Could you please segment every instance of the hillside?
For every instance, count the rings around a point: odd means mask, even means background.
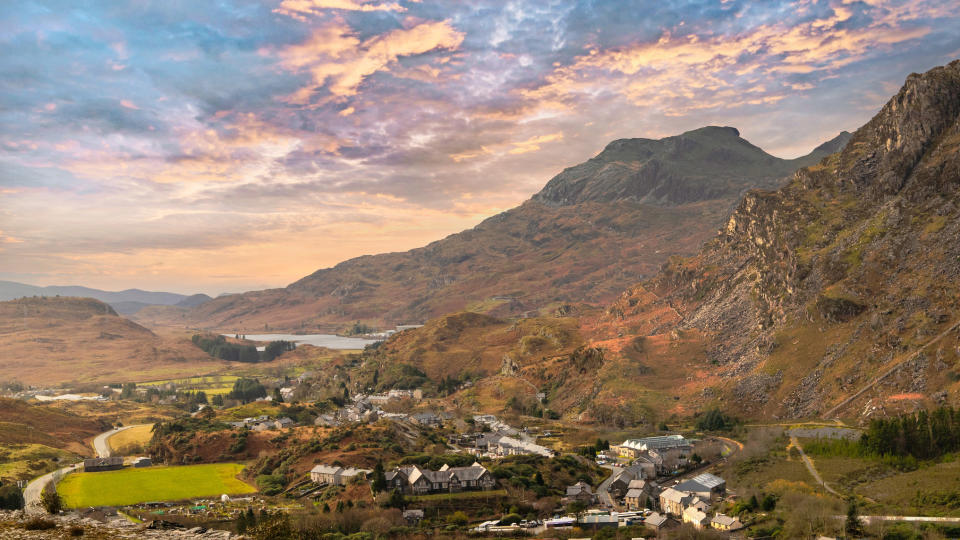
[[[870,122],[857,130],[841,152],[797,173],[780,191],[750,191],[725,226],[694,258],[671,260],[657,276],[627,290],[587,332],[610,353],[598,379],[603,388],[597,402],[620,403],[646,397],[618,383],[624,371],[642,362],[649,373],[630,381],[634,387],[653,388],[678,396],[675,412],[692,412],[716,405],[753,417],[860,417],[938,403],[958,404],[960,377],[960,143],[960,60],[922,75],[914,74]]]
[[[207,372],[222,368],[224,364],[212,359],[185,339],[162,338],[142,326],[119,316],[109,305],[93,299],[64,297],[55,298],[33,297],[0,303],[0,381],[12,381],[47,386],[72,382],[114,382],[130,380],[132,372],[141,380],[155,374],[158,378]]]
[[[593,159],[559,173],[543,190],[521,206],[485,220],[476,227],[411,251],[359,257],[316,272],[284,288],[220,297],[185,313],[181,310],[149,310],[139,315],[144,324],[189,324],[226,330],[274,329],[337,330],[357,320],[381,327],[421,321],[444,314],[465,310],[501,317],[529,313],[551,314],[565,302],[609,303],[628,285],[654,273],[670,254],[691,254],[721,225],[744,192],[752,187],[775,187],[795,168],[815,162],[849,135],[844,134],[804,158],[782,161],[744,140],[734,128],[708,127],[656,141],[642,139],[616,140]]]

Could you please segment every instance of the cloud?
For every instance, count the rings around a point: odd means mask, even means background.
[[[328,10],[360,11],[365,12],[384,11],[401,12],[406,10],[397,2],[376,2],[349,0],[283,0],[273,12],[286,15],[305,22],[308,16],[318,15]]]
[[[277,51],[282,67],[295,72],[308,72],[311,76],[311,83],[289,96],[288,102],[301,105],[311,103],[315,94],[322,88],[335,97],[345,97],[355,95],[364,79],[380,70],[386,70],[401,57],[422,54],[438,50],[457,50],[464,38],[464,34],[453,28],[448,21],[432,21],[419,24],[407,29],[399,29],[362,41],[343,22],[334,22],[316,30],[306,42]]]

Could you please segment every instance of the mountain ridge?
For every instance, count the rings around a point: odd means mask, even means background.
[[[466,310],[501,316],[548,314],[573,302],[609,303],[630,283],[655,272],[671,253],[690,254],[721,225],[743,192],[750,187],[777,186],[785,174],[800,164],[819,161],[822,151],[790,161],[771,156],[742,138],[734,128],[709,127],[661,140],[629,139],[615,141],[588,162],[565,170],[550,180],[540,192],[519,206],[486,219],[475,227],[409,251],[357,257],[317,271],[283,288],[220,297],[184,313],[171,314],[166,320],[158,310],[149,311],[158,317],[144,323],[178,324],[184,321],[199,326],[230,331],[269,328],[302,331],[336,331],[357,320],[380,327],[423,321],[442,314]],[[597,184],[592,197],[582,197],[562,205],[549,193],[567,182],[574,173],[580,185]],[[686,153],[697,155],[697,166],[685,168],[677,165]],[[685,187],[669,190],[668,185]]]
[[[136,288],[128,289],[121,291],[108,291],[81,286],[37,286],[11,281],[0,281],[0,301],[4,301],[31,296],[56,297],[56,296],[93,298],[108,303],[119,312],[125,314],[133,314],[146,306],[157,305],[178,305],[184,307],[193,307],[212,298],[204,294],[188,295],[165,292],[147,291]]]

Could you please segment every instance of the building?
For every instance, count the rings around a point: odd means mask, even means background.
[[[615,528],[619,527],[619,518],[616,516],[600,514],[590,514],[582,517],[579,522],[581,528],[596,530],[602,528]]]
[[[686,464],[687,459],[692,452],[693,447],[692,442],[686,439],[681,435],[668,435],[626,440],[620,445],[610,447],[621,457],[631,459],[643,457],[651,458],[659,462],[658,470],[672,470]]]
[[[350,481],[355,478],[365,478],[371,471],[363,469],[349,468],[345,468],[337,466],[321,465],[316,465],[310,472],[310,476],[312,481],[318,484],[346,485]]]
[[[645,526],[649,527],[655,531],[659,531],[666,526],[668,522],[668,518],[664,515],[654,512],[649,514],[644,521]]]
[[[723,531],[735,531],[743,528],[743,525],[738,518],[717,513],[712,519],[710,525],[714,528]]]
[[[97,472],[122,469],[124,460],[123,457],[116,456],[112,457],[102,457],[85,459],[83,463],[83,468],[84,472]]]
[[[484,467],[477,462],[469,467],[452,467],[445,466],[438,471],[423,469],[418,466],[410,466],[397,468],[385,474],[388,489],[396,489],[403,493],[417,495],[440,492],[453,492],[491,489],[495,486],[496,482],[491,473]]]
[[[424,517],[424,510],[420,509],[412,509],[408,510],[405,510],[402,515],[409,525],[416,526]]]
[[[295,425],[295,421],[288,417],[284,417],[277,419],[274,423],[275,429],[282,429],[292,427]]]
[[[682,516],[684,510],[688,504],[692,502],[695,496],[672,488],[667,488],[659,495],[660,508],[664,513],[679,517]]]
[[[441,418],[437,415],[433,413],[419,413],[411,415],[411,420],[420,425],[424,426],[437,427],[441,425]]]
[[[575,484],[566,488],[566,496],[561,500],[565,504],[572,502],[581,502],[588,505],[592,504],[596,501],[596,497],[592,490],[591,486],[583,481],[580,481]]]
[[[133,468],[139,468],[150,467],[152,464],[151,458],[147,457],[136,457],[132,462]]]
[[[698,530],[703,529],[709,526],[710,520],[706,513],[694,507],[687,507],[682,514],[682,521],[685,523],[690,523]]]
[[[634,480],[629,483],[627,492],[624,498],[628,509],[633,510],[638,510],[648,507],[648,501],[653,501],[656,488],[653,483],[645,480]]]
[[[725,494],[725,480],[719,477],[709,473],[704,473],[682,482],[673,487],[677,490],[694,494],[703,499],[709,501],[713,501],[723,497]]]

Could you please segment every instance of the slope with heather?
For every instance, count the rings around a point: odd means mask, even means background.
[[[140,320],[148,324],[190,324],[232,331],[252,329],[335,330],[355,321],[388,327],[464,310],[498,316],[540,313],[548,314],[566,302],[609,303],[628,285],[654,273],[670,254],[691,254],[724,221],[745,190],[755,187],[774,187],[798,166],[813,163],[847,138],[845,133],[801,159],[781,160],[742,139],[734,128],[708,127],[660,140],[630,139],[615,141],[586,163],[565,170],[550,181],[543,190],[521,206],[488,219],[476,227],[412,251],[359,257],[316,272],[284,288],[220,297],[188,312],[145,311]]]
[[[775,417],[862,416],[942,402],[956,403],[960,389],[960,301],[960,60],[922,75],[912,74],[901,89],[871,121],[857,131],[842,151],[798,173],[782,190],[749,192],[717,237],[706,244],[695,258],[672,260],[656,277],[624,292],[590,334],[611,353],[599,380],[611,382],[597,398],[611,403],[638,396],[615,384],[620,372],[641,361],[629,354],[636,338],[648,344],[641,360],[652,369],[632,383],[647,388],[668,385],[690,411],[717,404],[745,415]]]
[[[205,373],[222,369],[225,363],[212,359],[184,338],[164,338],[135,323],[119,316],[110,306],[95,299],[62,297],[32,297],[0,303],[0,381],[18,381],[22,383],[47,386],[73,382],[87,383],[128,381],[132,378],[161,378]]]

